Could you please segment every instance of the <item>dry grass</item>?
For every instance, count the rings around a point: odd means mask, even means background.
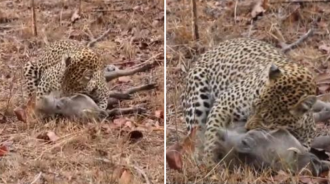
[[[252,7],[251,2],[257,2],[251,0],[237,1],[233,0],[215,1],[197,1],[198,15],[198,20],[200,32],[200,39],[197,43],[193,41],[191,24],[190,1],[184,0],[182,1],[167,1],[167,41],[166,52],[167,82],[167,93],[166,97],[167,103],[167,117],[166,121],[167,127],[167,147],[184,137],[186,132],[181,110],[180,97],[182,89],[182,84],[185,73],[183,68],[190,66],[196,56],[211,47],[224,40],[237,37],[249,37],[260,39],[279,47],[281,42],[292,43],[309,30],[312,26],[312,22],[317,19],[313,36],[312,36],[293,50],[286,53],[296,62],[302,64],[310,68],[314,72],[316,76],[329,74],[329,62],[326,58],[330,55],[330,50],[324,51],[318,47],[322,45],[330,45],[329,27],[330,23],[330,3],[273,3],[277,1],[269,1],[266,12],[251,25],[251,19],[250,15]],[[240,168],[233,172],[229,172],[228,169],[222,167],[206,177],[206,173],[199,170],[194,162],[190,159],[186,158],[184,161],[184,168],[182,173],[167,168],[167,174],[166,178],[168,183],[199,183],[203,182],[212,183],[271,183],[275,182],[282,183],[294,183],[303,182],[301,178],[297,177],[291,176],[284,181],[278,180],[286,177],[274,177],[268,172],[256,172],[246,168]]]
[[[78,1],[47,1],[35,0],[37,20],[38,36],[33,38],[32,31],[31,9],[29,1],[13,1],[5,0],[0,2],[0,143],[9,144],[10,151],[0,158],[0,183],[54,183],[116,183],[122,174],[123,169],[132,174],[132,183],[146,183],[145,176],[153,183],[164,183],[164,143],[163,120],[155,117],[153,112],[163,109],[164,105],[163,73],[164,29],[163,1],[136,1],[132,0],[112,1],[95,0],[89,1],[82,1],[80,17],[73,25],[71,21],[72,15],[78,7]],[[84,124],[77,122],[64,121],[36,122],[25,123],[18,121],[13,112],[14,108],[25,103],[27,99],[22,86],[22,67],[26,61],[35,59],[40,49],[45,46],[47,42],[63,39],[74,39],[87,43],[91,37],[96,38],[110,27],[114,28],[109,35],[95,44],[94,49],[100,53],[107,64],[114,63],[124,68],[131,65],[139,64],[156,55],[161,55],[153,59],[157,62],[155,68],[147,72],[134,75],[131,82],[122,84],[115,81],[108,84],[110,88],[119,90],[149,82],[157,82],[159,87],[155,90],[140,93],[134,96],[134,100],[123,102],[118,105],[124,107],[144,103],[148,109],[146,114],[140,115],[131,115],[115,118],[128,118],[142,131],[144,138],[132,144],[127,138],[125,131],[108,129],[110,122]],[[54,131],[60,140],[49,143],[36,137],[49,131]],[[147,128],[151,126],[161,126],[157,129]]]

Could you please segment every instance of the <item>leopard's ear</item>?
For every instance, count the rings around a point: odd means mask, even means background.
[[[84,70],[83,82],[87,82],[87,83],[93,78],[93,74],[94,74],[92,70],[86,70],[85,72]]]
[[[62,58],[62,63],[65,64],[66,68],[67,67],[72,63],[72,58],[68,55],[63,55]]]
[[[278,66],[277,66],[273,64],[272,64],[269,69],[269,79],[272,80],[276,79],[277,78],[282,75],[282,73]]]
[[[302,115],[311,110],[312,110],[313,106],[316,102],[317,101],[317,97],[314,95],[310,95],[303,97],[294,105],[289,109],[291,114],[298,116]]]

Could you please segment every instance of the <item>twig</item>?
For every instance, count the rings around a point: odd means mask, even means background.
[[[121,70],[109,71],[105,71],[105,77],[107,82],[111,81],[112,80],[121,76],[127,76],[132,75],[136,73],[145,71],[151,68],[153,64],[153,59],[157,57],[162,54],[161,52],[161,54],[157,54],[153,56],[146,61],[138,67],[126,70]]]
[[[195,40],[199,40],[198,24],[197,19],[197,13],[196,0],[191,0],[192,12],[191,10],[192,14],[192,18],[193,16],[192,22],[193,28],[193,32],[194,36],[193,34]]]
[[[148,177],[144,171],[142,169],[138,167],[133,165],[134,169],[136,170],[144,177],[145,181],[146,184],[151,184],[151,183]]]
[[[35,5],[34,0],[31,0],[32,15],[32,31],[34,36],[37,36],[37,29],[36,20]]]
[[[87,47],[93,47],[94,44],[102,39],[110,33],[113,28],[110,28],[103,33],[103,34],[96,38],[91,40],[87,45]]]
[[[106,73],[105,74],[106,81],[108,82],[112,80],[121,76],[127,76],[132,75],[139,72],[143,72],[151,68],[151,64],[149,63],[146,64],[140,67],[126,70],[119,70]]]
[[[313,28],[312,28],[310,29],[309,29],[307,33],[300,37],[299,39],[292,43],[291,44],[281,43],[280,44],[282,48],[282,50],[284,53],[296,47],[298,46],[296,45],[298,45],[304,41],[313,34]]]
[[[237,12],[238,0],[235,1],[234,15],[234,21],[236,25],[237,22]]]
[[[42,174],[42,172],[39,172],[39,173],[35,178],[30,184],[33,184],[37,182],[40,178]]]

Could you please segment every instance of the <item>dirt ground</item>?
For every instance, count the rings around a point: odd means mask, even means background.
[[[198,41],[194,41],[192,30],[191,8],[190,1],[184,0],[180,1],[168,0],[166,10],[166,36],[167,41],[166,50],[166,68],[167,72],[166,85],[167,93],[166,97],[167,115],[166,123],[167,127],[166,138],[166,147],[168,148],[175,143],[182,140],[186,133],[186,127],[184,124],[180,100],[183,79],[186,70],[198,55],[202,53],[209,48],[224,40],[239,37],[250,37],[268,42],[279,48],[285,46],[294,42],[313,28],[313,34],[297,46],[288,51],[287,54],[295,62],[304,65],[314,72],[318,84],[319,94],[324,100],[328,100],[329,84],[329,80],[330,76],[329,71],[330,37],[329,33],[330,23],[330,4],[322,2],[300,2],[290,3],[290,1],[252,0],[247,0],[237,1],[233,0],[213,1],[202,1],[196,0],[197,4],[198,25],[200,38]],[[167,166],[167,172],[166,177],[167,183],[200,183],[204,182],[209,183],[323,183],[328,183],[329,175],[322,178],[315,178],[298,175],[299,176],[292,176],[287,173],[283,172],[273,175],[268,172],[258,172],[245,168],[241,168],[230,173],[226,168],[222,168],[218,171],[209,173],[202,172],[191,159],[184,158],[182,173],[172,169]],[[329,130],[327,122],[317,124],[318,129]]]
[[[164,1],[160,0],[49,0],[35,0],[37,35],[33,35],[32,12],[30,1],[16,0],[0,0],[0,183],[78,183],[164,183],[164,122],[163,118],[164,100]],[[140,114],[134,114],[114,117],[108,121],[100,123],[96,122],[84,123],[65,120],[44,122],[37,121],[29,122],[21,122],[14,113],[15,108],[27,103],[27,95],[23,88],[22,73],[22,66],[28,61],[35,59],[40,51],[46,44],[59,40],[73,39],[86,43],[99,36],[110,28],[111,32],[91,48],[100,54],[106,64],[114,64],[123,69],[137,65],[149,60],[154,60],[154,68],[131,76],[114,80],[109,83],[109,89],[121,90],[151,82],[157,83],[157,88],[149,91],[145,91],[134,95],[132,100],[124,101],[115,106],[126,107],[142,104],[146,107],[147,112]],[[144,138],[128,138],[133,130],[142,134]]]

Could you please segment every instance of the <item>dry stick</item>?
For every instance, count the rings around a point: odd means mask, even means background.
[[[197,19],[197,13],[196,0],[191,0],[192,12],[193,21],[192,19],[193,30],[194,38],[195,40],[199,40],[198,24]]]
[[[151,68],[154,62],[153,59],[154,59],[159,56],[163,54],[161,53],[159,54],[157,54],[149,58],[148,60],[134,68],[126,70],[120,70],[108,72],[105,73],[105,77],[107,82],[111,81],[112,80],[121,76],[127,76],[132,75],[139,72],[143,72]]]
[[[33,25],[32,30],[34,36],[37,36],[37,31],[36,20],[35,5],[34,0],[31,0],[32,14],[32,27]]]
[[[234,21],[236,25],[237,22],[237,12],[238,0],[235,1],[234,15]]]
[[[304,41],[313,34],[313,28],[310,28],[308,32],[299,38],[299,39],[292,43],[291,44],[281,43],[280,44],[282,48],[282,51],[285,53],[290,50],[292,49]]]
[[[111,72],[106,73],[105,76],[107,82],[111,81],[112,80],[121,76],[125,76],[132,75],[136,73],[146,71],[146,70],[151,68],[152,63],[150,62],[149,62],[144,65],[143,65],[140,67],[135,68],[126,70],[119,70]]]
[[[113,28],[108,28],[110,29],[106,30],[103,34],[96,38],[91,40],[87,45],[87,47],[93,47],[94,44],[102,39],[107,35],[110,33]]]

